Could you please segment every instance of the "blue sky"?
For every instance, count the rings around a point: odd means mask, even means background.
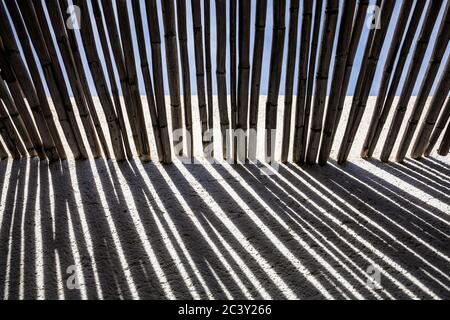
[[[272,21],[272,0],[268,0],[268,4],[263,65],[261,87],[261,94],[266,96],[267,92],[273,19]],[[380,58],[376,74],[371,91],[371,95],[376,95],[381,79],[384,65],[401,5],[401,1],[396,1],[396,5],[387,37]],[[187,10],[188,43],[191,75],[191,82],[192,94],[196,94],[195,64],[194,55],[191,8],[191,2],[186,0]],[[355,87],[369,29],[365,27],[357,53],[348,91],[347,95],[353,95]],[[417,81],[413,94],[417,95],[429,60],[431,56],[436,36],[445,7],[444,3],[433,32],[432,38],[423,63],[420,67],[419,81]],[[211,0],[211,39],[213,82],[214,94],[216,93],[215,68],[216,36],[215,1]],[[411,49],[397,94],[400,94],[409,66],[412,54]],[[253,28],[256,3],[257,0],[252,0],[252,9],[251,52],[253,51],[253,40],[254,32]],[[83,54],[83,59],[85,64],[85,68],[88,72],[88,77],[93,94],[97,95],[89,72],[89,68],[86,60]],[[286,66],[284,63],[280,91],[280,95],[284,95]],[[150,44],[147,26],[144,26],[148,56],[151,57],[150,50]],[[134,32],[133,37],[137,66],[139,68],[140,64],[137,44]],[[138,71],[140,89],[142,94],[145,95],[144,83],[140,69]],[[141,0],[141,10],[145,21],[147,20],[144,0]],[[290,1],[287,0],[286,21],[286,28],[289,24],[289,11]],[[301,27],[302,1],[300,1],[299,35],[302,32]],[[168,93],[168,87],[166,70],[164,70],[165,86],[166,95]],[[286,33],[286,40],[284,56],[284,61],[286,61],[287,51],[287,28]],[[161,13],[159,14],[160,31],[163,32]],[[445,63],[442,63],[437,79],[441,76]],[[162,46],[163,63],[165,63],[165,57],[164,46]],[[448,46],[445,56],[449,56],[450,52],[450,46]],[[227,48],[227,69],[229,64],[228,46]],[[132,18],[131,3],[129,3],[130,16]],[[134,30],[134,20],[131,18],[132,30]],[[91,19],[94,27],[94,31],[96,31],[95,21]],[[103,62],[103,55],[100,49],[99,52],[100,56]],[[431,94],[433,94],[437,82],[436,80]],[[334,66],[334,55],[333,57],[331,66]],[[413,48],[419,33],[417,32]],[[98,47],[101,47],[97,36]],[[294,83],[294,95],[295,93],[296,83]],[[330,79],[332,74],[332,68],[330,71]],[[158,0],[159,10],[161,10],[159,1]],[[298,68],[298,62],[297,60],[296,73]],[[343,1],[341,1],[341,14]],[[93,11],[89,4],[90,11]],[[421,25],[423,21],[423,16],[420,24]],[[230,89],[228,81],[228,90]],[[372,0],[371,3],[376,2]],[[104,69],[106,75],[106,69]]]

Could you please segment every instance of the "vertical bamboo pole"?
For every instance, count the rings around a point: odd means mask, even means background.
[[[292,110],[293,96],[294,78],[296,62],[296,55],[298,39],[298,28],[299,6],[299,0],[292,0],[290,4],[289,32],[288,35],[288,49],[287,64],[285,82],[284,109],[283,134],[282,141],[281,162],[287,162],[290,143]]]
[[[161,137],[164,151],[163,155],[164,163],[171,163],[172,161],[171,147],[168,128],[164,89],[163,74],[161,47],[161,40],[157,5],[155,0],[146,1],[146,8],[151,45],[152,59],[152,67],[155,90],[155,99],[158,115],[161,133]]]
[[[192,108],[191,93],[190,72],[188,50],[186,16],[186,0],[176,0],[177,9],[178,36],[180,49],[181,65],[181,71],[183,91],[183,98],[185,114],[185,125],[188,136],[186,141],[187,147],[186,153],[189,158],[194,159],[194,153],[192,121]]]
[[[202,21],[202,17],[201,4],[200,0],[191,0],[191,6],[193,21],[194,43],[195,54],[196,72],[197,95],[199,112],[201,124],[201,128],[203,151],[207,147],[207,143],[205,135],[208,129],[208,115],[205,91],[205,67],[203,54],[204,52],[203,40]]]
[[[3,160],[7,159],[8,158],[8,154],[4,146],[3,147],[3,143],[0,142],[0,159]]]
[[[210,26],[210,19],[211,13],[210,4],[210,0],[204,0],[204,15],[205,33],[204,37],[205,45],[205,70],[206,74],[207,94],[207,99],[208,121],[208,127],[211,138],[212,146],[211,150],[212,152],[211,156],[214,157],[214,151],[213,130],[214,126],[213,107],[213,91],[212,87],[211,56]]]
[[[250,39],[251,17],[251,1],[243,0],[239,0],[239,40],[238,44],[239,58],[238,92],[237,101],[237,119],[236,132],[232,133],[236,140],[235,145],[235,160],[246,161],[247,157],[247,133],[248,125],[249,103],[249,91],[250,69]],[[240,137],[241,133],[244,138]]]
[[[445,53],[450,36],[450,2],[447,2],[447,6],[435,43],[432,56],[427,68],[426,74],[422,81],[422,85],[414,105],[405,130],[395,159],[400,162],[404,160],[422,113],[440,66],[443,57]]]
[[[258,0],[256,5],[255,24],[255,30],[253,52],[251,81],[249,115],[249,121],[250,131],[248,143],[248,158],[252,161],[256,161],[257,145],[257,134],[256,134],[258,119],[260,94],[261,72],[262,68],[266,22],[267,10],[267,0]]]
[[[440,145],[438,150],[438,154],[442,156],[446,156],[449,154],[450,148],[450,120],[446,130],[446,131],[443,137]],[[450,100],[449,101],[448,99],[446,108],[448,109],[448,105]]]
[[[353,20],[355,15],[356,0],[344,1],[343,12],[340,25],[337,47],[335,57],[335,61],[332,80],[332,84],[328,101],[327,109],[323,127],[323,133],[318,162],[321,166],[327,163],[331,149],[331,145],[329,144],[336,118],[337,108],[341,89],[344,79],[347,59],[349,52],[349,48],[351,37]]]
[[[329,72],[334,43],[339,10],[339,1],[335,0],[327,0],[322,36],[319,53],[319,60],[318,64],[315,88],[314,100],[310,130],[310,137],[307,150],[306,162],[313,165],[316,161],[320,142],[320,138],[322,130],[323,116],[325,107]]]
[[[2,100],[0,100],[0,119],[3,124],[4,128],[4,132],[2,131],[3,136],[7,135],[11,141],[14,148],[19,154],[16,158],[23,157],[27,157],[27,152],[20,138],[20,136],[16,129],[12,120],[9,115],[7,110]]]
[[[163,151],[163,143],[161,139],[161,134],[160,125],[156,108],[153,88],[153,84],[150,73],[150,66],[148,60],[146,49],[145,40],[142,17],[139,1],[132,1],[132,7],[134,15],[135,27],[136,32],[140,58],[141,64],[142,75],[144,79],[144,82],[147,95],[148,106],[150,114],[155,141],[157,151],[160,162],[164,159]]]
[[[447,98],[447,102],[443,110],[435,127],[427,145],[424,154],[428,157],[431,153],[438,140],[445,128],[450,118],[450,98]]]
[[[301,33],[299,59],[298,79],[297,90],[296,108],[295,119],[294,137],[293,144],[293,162],[297,164],[300,160],[300,151],[301,153],[303,139],[302,138],[304,119],[307,86],[308,70],[310,45],[312,21],[313,0],[305,0],[303,3],[302,26]]]
[[[237,88],[237,78],[236,74],[237,70],[237,60],[236,56],[237,50],[236,44],[237,4],[237,0],[229,0],[229,35],[230,63],[230,96],[231,119],[232,141],[231,146],[233,151],[232,156],[234,162],[237,158],[237,140],[235,136],[239,114],[238,115]],[[239,18],[241,17],[241,13],[239,13]]]
[[[217,53],[216,74],[217,78],[218,100],[220,117],[222,140],[222,146],[223,158],[227,159],[229,155],[227,146],[228,142],[227,136],[229,136],[229,121],[228,112],[227,95],[226,72],[226,18],[224,14],[226,11],[226,4],[225,0],[216,0],[216,8],[217,46]]]
[[[275,142],[271,134],[276,131],[277,119],[278,99],[279,95],[280,81],[282,69],[285,37],[285,21],[286,1],[283,0],[273,2],[273,26],[272,43],[270,64],[268,93],[266,107],[266,139],[265,152],[266,162],[270,162],[274,161],[274,149]]]
[[[418,41],[412,58],[407,77],[404,84],[402,92],[385,141],[382,151],[380,159],[385,162],[389,161],[390,156],[400,130],[401,124],[404,118],[409,101],[420,70],[421,65],[430,40],[430,37],[437,19],[440,9],[442,5],[442,1],[434,1],[432,0],[429,5]]]
[[[15,143],[6,126],[6,121],[10,120],[9,119],[8,115],[6,113],[6,117],[4,117],[3,112],[0,112],[0,134],[5,144],[6,148],[9,152],[11,155],[13,159],[19,159],[21,158],[21,154],[18,149]],[[0,109],[4,108],[0,100]]]
[[[415,159],[421,158],[423,154],[429,141],[430,136],[438,118],[446,98],[447,98],[450,90],[450,57],[447,61],[446,65],[430,105],[420,127],[420,128],[411,151],[411,157]]]
[[[367,135],[372,137],[368,145],[367,150],[363,154],[365,158],[371,158],[375,149],[392,105],[400,82],[404,67],[414,38],[426,3],[423,1],[417,1],[402,45],[399,55],[394,73],[392,77],[390,86],[384,102],[382,102],[383,106],[373,132],[373,133]]]

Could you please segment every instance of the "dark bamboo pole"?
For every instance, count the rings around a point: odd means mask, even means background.
[[[257,134],[256,134],[258,119],[260,93],[261,73],[262,67],[266,24],[267,8],[267,0],[259,0],[256,5],[255,24],[254,46],[253,51],[251,78],[250,93],[249,120],[250,133],[248,139],[248,158],[252,161],[256,161],[257,145]]]
[[[30,137],[27,131],[23,120],[7,87],[0,73],[0,98],[4,103],[18,133],[23,142],[28,153],[32,157],[38,156],[34,147]]]
[[[180,50],[181,64],[181,72],[183,91],[184,115],[186,131],[188,136],[186,141],[187,147],[186,154],[190,159],[194,159],[194,143],[192,117],[191,85],[190,80],[190,73],[188,49],[186,17],[186,0],[176,0],[177,10],[178,36]]]
[[[71,49],[65,29],[64,23],[60,14],[59,4],[57,0],[48,0],[48,4],[47,8],[50,19],[49,23],[52,23],[56,42],[59,48],[68,79],[69,84],[72,89],[73,94],[84,129],[86,137],[91,149],[94,158],[101,157],[101,149],[85,98],[79,75],[77,71]],[[39,1],[35,1],[35,8],[40,12],[44,12],[43,4]]]
[[[310,129],[310,137],[307,150],[306,161],[309,164],[315,164],[319,147],[321,134],[322,130],[323,118],[326,100],[329,71],[335,38],[339,9],[339,1],[335,0],[327,0],[325,14],[322,36],[319,53],[319,58],[316,79],[314,99]],[[346,14],[350,14],[348,11]]]
[[[175,9],[173,0],[161,1],[164,30],[167,73],[168,77],[172,114],[172,130],[174,131],[181,131],[183,127],[182,122],[182,116],[183,114],[180,96],[180,83],[179,68],[176,25]],[[174,146],[184,143],[183,137],[184,135],[180,132],[180,139],[178,142],[174,140]],[[180,150],[180,154],[183,155],[183,150]]]
[[[439,30],[435,43],[431,60],[429,62],[425,76],[422,81],[422,85],[414,105],[412,112],[410,116],[397,152],[396,159],[399,162],[403,161],[413,138],[413,137],[432,87],[438,72],[441,62],[445,53],[450,36],[450,2],[447,2],[446,10],[442,21]]]
[[[395,70],[392,77],[390,86],[384,102],[382,101],[383,107],[372,133],[367,135],[371,138],[366,151],[363,150],[363,157],[368,158],[372,157],[383,128],[392,106],[403,71],[417,29],[426,3],[423,1],[417,1],[402,45]]]
[[[105,115],[109,130],[113,149],[116,159],[120,161],[125,159],[125,152],[123,144],[123,140],[119,120],[116,114],[113,102],[110,95],[105,75],[103,71],[95,42],[93,27],[91,21],[85,21],[81,30],[81,37],[91,73],[93,78],[97,93]],[[96,122],[97,131],[104,141],[103,132],[101,129],[95,106],[92,101],[91,114],[95,124]],[[71,29],[69,33],[71,39],[77,56],[81,60],[76,42],[75,35]],[[83,16],[87,16],[89,12],[85,2],[76,1],[82,11]],[[78,69],[82,79],[85,76],[84,70],[80,60],[78,64]],[[85,95],[90,95],[89,90],[86,83],[83,87]],[[109,151],[104,154],[109,157]],[[103,150],[108,150],[106,145]],[[86,101],[93,100],[88,98]]]
[[[204,15],[205,33],[204,37],[205,45],[205,70],[206,74],[207,96],[208,124],[209,135],[211,136],[211,157],[214,157],[214,148],[213,131],[214,125],[213,90],[212,83],[211,50],[210,32],[211,26],[210,19],[211,13],[210,4],[210,0],[204,0]]]
[[[351,37],[353,22],[355,14],[356,0],[352,0],[344,2],[343,12],[340,25],[338,40],[335,57],[335,61],[332,80],[332,84],[328,101],[327,109],[323,127],[323,132],[322,141],[319,154],[319,159],[318,161],[320,165],[325,165],[328,161],[330,149],[329,139],[332,133],[335,121],[341,88],[344,79],[347,59],[349,53],[349,49]]]
[[[234,160],[247,161],[247,133],[248,125],[249,103],[249,91],[250,69],[250,39],[251,17],[251,1],[243,0],[239,0],[239,39],[238,43],[239,57],[239,65],[237,107],[237,119],[236,132],[233,133],[234,139],[237,139],[234,144],[235,155]],[[242,132],[243,137],[240,136]]]
[[[308,70],[309,56],[311,33],[312,20],[313,0],[304,0],[303,5],[302,24],[300,41],[299,64],[298,74],[297,95],[296,101],[295,122],[293,146],[293,162],[298,163],[300,159],[300,152],[302,148],[302,136],[303,128],[307,86]]]
[[[231,118],[232,142],[230,146],[233,150],[232,157],[233,161],[237,161],[237,139],[235,136],[239,116],[237,103],[237,53],[236,40],[237,8],[237,0],[229,0],[229,39],[230,61],[230,68],[229,72],[230,76],[230,98]],[[241,14],[239,11],[239,18],[241,18]]]
[[[147,95],[148,106],[150,114],[155,143],[159,159],[159,161],[163,161],[164,157],[163,144],[161,137],[161,130],[158,115],[156,108],[153,84],[150,73],[150,66],[148,60],[146,48],[142,16],[139,1],[132,1],[132,6],[134,17],[135,27],[140,58],[142,74]]]
[[[39,71],[33,53],[27,31],[16,3],[14,0],[6,0],[6,4],[12,20],[25,57],[32,80],[34,84],[41,108],[46,122],[53,140],[57,149],[58,154],[61,159],[66,159],[66,153],[59,133],[54,120],[53,116]]]
[[[11,155],[13,159],[20,159],[21,157],[22,156],[14,142],[6,127],[6,122],[9,118],[7,115],[6,118],[2,117],[1,112],[0,114],[0,134],[5,144],[6,149],[8,150]],[[2,103],[0,101],[0,109]]]
[[[442,156],[446,156],[449,154],[450,148],[450,119],[449,122],[447,126],[446,132],[445,132],[438,150],[438,154]],[[448,99],[446,108],[448,109],[450,102]]]
[[[395,143],[409,103],[415,83],[416,83],[422,62],[430,40],[430,37],[437,19],[440,9],[442,5],[442,1],[432,0],[429,5],[418,41],[412,58],[407,77],[404,84],[402,92],[385,141],[382,151],[380,159],[385,162],[389,161],[390,156]]]
[[[430,136],[438,118],[443,106],[445,101],[448,96],[450,89],[450,58],[448,58],[446,65],[430,105],[420,127],[420,128],[412,148],[411,157],[415,159],[422,157],[429,141]]]
[[[284,109],[283,134],[282,143],[281,162],[285,163],[288,159],[289,150],[291,134],[292,105],[293,101],[294,78],[296,62],[296,55],[298,40],[298,29],[299,7],[299,0],[292,0],[290,4],[289,32],[288,35],[288,47],[287,64],[285,82]]]
[[[208,127],[208,115],[205,91],[205,66],[203,54],[204,52],[203,40],[202,21],[202,17],[201,4],[200,0],[191,0],[191,6],[193,21],[194,42],[196,70],[196,77],[198,106],[201,124],[201,128],[203,151],[207,146],[207,140],[205,140]]]
[[[282,69],[285,37],[285,23],[286,1],[281,0],[273,2],[273,26],[272,43],[270,63],[268,93],[266,105],[266,139],[265,152],[266,162],[273,162],[274,160],[275,141],[271,134],[277,130],[277,115],[280,81]]]
[[[307,147],[308,138],[308,134],[310,119],[312,97],[314,82],[314,76],[316,68],[317,55],[321,21],[323,5],[323,0],[319,0],[315,2],[315,11],[314,16],[313,29],[311,41],[311,47],[309,61],[308,75],[306,97],[305,105],[303,115],[303,121],[302,130],[300,138],[301,140],[299,154],[300,154],[298,162],[303,163],[305,162]]]
[[[7,152],[4,146],[3,147],[3,143],[0,142],[0,159],[3,160],[7,159],[9,157]]]
[[[230,151],[228,147],[229,142],[227,138],[229,135],[230,125],[228,113],[227,93],[226,74],[226,35],[227,31],[226,24],[226,18],[224,14],[226,11],[226,4],[225,0],[216,0],[216,23],[217,31],[216,35],[217,39],[217,55],[216,72],[217,80],[218,100],[220,117],[222,140],[222,148],[223,158],[226,159],[230,156],[228,153]]]
[[[20,10],[31,40],[39,59],[58,117],[60,123],[70,148],[75,159],[87,158],[87,153],[83,142],[81,136],[77,122],[73,112],[73,108],[70,100],[60,66],[53,45],[47,47],[46,40],[49,35],[49,30],[47,24],[42,31],[35,9],[31,0],[15,2],[19,5]]]
[[[11,148],[17,150],[18,155],[16,154],[10,149],[12,156],[18,158],[27,156],[27,152],[20,138],[20,136],[16,129],[12,120],[9,115],[7,110],[2,100],[0,100],[0,120],[4,128],[2,131],[2,135],[3,137],[7,136],[8,140],[12,141],[11,142]]]
[[[126,66],[127,78],[133,102],[133,111],[131,114],[133,118],[129,120],[136,122],[137,137],[140,145],[140,156],[143,161],[147,161],[151,160],[149,140],[143,110],[136,68],[136,62],[133,45],[128,10],[126,0],[116,0],[117,10],[119,21],[120,31],[124,58]]]
[[[145,1],[150,36],[152,57],[152,67],[155,90],[154,89],[155,99],[157,109],[161,133],[161,138],[163,142],[164,153],[163,154],[163,161],[168,164],[172,162],[172,157],[167,118],[164,89],[161,44],[161,40],[157,4],[155,0]]]
[[[344,163],[347,159],[354,141],[355,137],[360,125],[366,106],[375,75],[376,70],[381,52],[387,33],[396,2],[385,0],[382,5],[380,16],[380,28],[376,30],[372,42],[364,79],[359,98],[358,97],[355,112],[350,111],[349,121],[347,126],[338,156],[338,163]],[[402,11],[410,12],[410,7],[402,7]],[[401,12],[400,15],[404,15]],[[352,122],[350,124],[350,118]]]
[[[372,156],[371,145],[376,133],[376,129],[383,113],[383,107],[385,103],[389,98],[386,97],[389,89],[389,84],[391,80],[398,82],[396,75],[392,76],[400,47],[402,45],[398,59],[397,68],[403,64],[405,60],[402,54],[406,51],[402,50],[405,46],[409,48],[408,42],[411,43],[411,33],[416,27],[411,26],[411,23],[418,23],[417,19],[420,18],[421,14],[425,5],[425,2],[417,1],[410,21],[410,25],[408,29],[404,28],[408,23],[409,12],[411,10],[412,2],[406,0],[401,6],[409,6],[409,10],[401,10],[401,14],[397,22],[392,41],[388,54],[384,68],[381,83],[378,91],[377,98],[369,127],[361,153],[361,158],[369,158]],[[402,46],[403,36],[405,39]],[[407,29],[406,36],[404,34]]]
[[[450,98],[447,98],[447,102],[431,135],[428,143],[425,150],[424,155],[428,157],[432,152],[434,147],[445,128],[450,119]]]
[[[107,38],[101,10],[98,0],[92,1],[93,12],[96,22],[99,37],[107,69],[109,81],[111,88],[111,92],[113,97],[115,110],[119,122],[120,130],[122,134],[122,139],[124,146],[127,159],[131,159],[133,157],[129,139],[128,137],[125,119],[123,113],[122,104],[120,100],[119,91],[115,75],[110,51]]]

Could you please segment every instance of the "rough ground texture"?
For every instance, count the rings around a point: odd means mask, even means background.
[[[357,141],[349,163],[341,167],[332,162],[327,167],[282,165],[276,175],[262,175],[259,165],[200,164],[186,165],[178,161],[169,166],[135,161],[118,163],[104,160],[75,162],[70,160],[59,164],[49,164],[32,159],[0,163],[0,298],[16,298],[79,299],[83,298],[128,299],[207,298],[369,299],[450,298],[450,159],[435,156],[421,161],[408,160],[403,164],[383,164],[375,160],[368,162],[357,157],[361,143]]]

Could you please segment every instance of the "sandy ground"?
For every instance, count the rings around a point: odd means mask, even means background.
[[[256,165],[211,164],[200,159],[198,164],[188,166],[178,161],[168,166],[153,163],[104,161],[66,161],[61,164],[48,164],[34,159],[0,163],[0,298],[51,299],[117,298],[192,299],[208,298],[369,299],[450,298],[450,159],[436,156],[420,161],[407,160],[404,164],[383,164],[377,161],[363,161],[358,157],[374,98],[372,97],[347,166],[337,166],[333,160],[327,167],[282,165],[276,175],[263,175]],[[198,147],[200,141],[198,128],[194,128]],[[333,156],[341,140],[337,139]],[[194,118],[199,115],[194,107]]]

